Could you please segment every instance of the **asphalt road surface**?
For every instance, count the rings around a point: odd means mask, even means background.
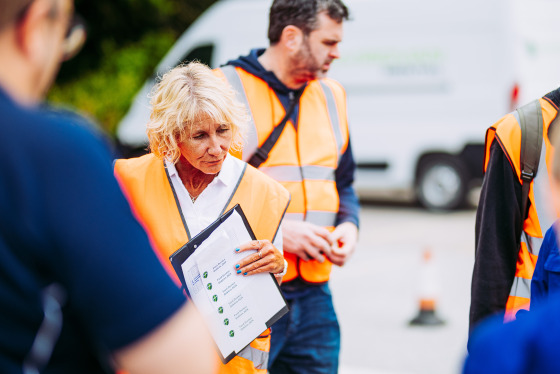
[[[460,373],[466,350],[471,275],[474,258],[474,209],[445,213],[429,212],[415,206],[382,206],[370,204],[363,206],[359,244],[354,257],[342,268],[335,268],[331,280],[331,288],[342,331],[341,374],[447,374]],[[436,300],[436,313],[445,323],[440,326],[409,326],[409,321],[418,314],[420,299],[432,298]],[[432,258],[426,262],[423,255],[428,249]]]

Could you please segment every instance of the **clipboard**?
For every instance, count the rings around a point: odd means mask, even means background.
[[[191,277],[188,281],[185,277],[184,266],[188,260],[191,265],[195,257],[189,261],[199,248],[203,248],[205,244],[218,230],[229,219],[236,220],[240,217],[246,232],[241,235],[249,236],[252,241],[257,239],[240,205],[238,203],[170,256],[169,258],[174,269],[188,297],[192,299],[191,288],[196,292],[206,292],[206,290],[200,290],[200,285],[193,287],[193,282],[202,282],[200,271],[197,266],[198,277]],[[270,327],[284,315],[288,312],[288,307],[277,282],[275,278],[272,274],[259,274],[245,278],[261,276],[259,280],[259,284],[266,283],[265,287],[270,293],[267,292],[267,297],[275,298],[274,309],[270,310],[266,310],[266,315],[264,323],[265,327],[263,331]],[[230,351],[228,344],[225,340],[221,328],[210,329],[213,334],[215,346],[220,358],[225,365],[232,359],[253,340],[260,335],[261,331],[251,338],[247,343]],[[215,313],[208,313],[213,320],[216,320]],[[234,279],[235,276],[242,277],[234,274],[232,278],[230,274],[226,278]],[[263,277],[270,276],[270,282]],[[255,306],[256,300],[253,296],[253,306]],[[270,309],[270,306],[261,306],[266,309]],[[249,335],[245,335],[245,340],[247,340]],[[247,299],[251,299],[250,295],[247,295]],[[229,334],[230,334],[235,330],[231,329]],[[234,246],[242,243],[235,243]],[[240,297],[243,301],[244,296]],[[229,319],[234,320],[231,316]],[[234,270],[232,266],[231,271]],[[227,304],[225,308],[227,311]]]

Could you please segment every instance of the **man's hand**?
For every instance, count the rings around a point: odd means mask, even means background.
[[[336,228],[331,234],[334,241],[329,257],[329,259],[334,265],[343,266],[353,253],[357,244],[358,234],[358,228],[354,223],[348,222],[344,222],[336,227]]]
[[[287,219],[282,222],[283,234],[283,248],[285,252],[293,253],[305,261],[314,259],[320,262],[324,262],[326,256],[330,258],[333,244],[337,243],[330,232],[324,228],[308,222],[289,220]]]

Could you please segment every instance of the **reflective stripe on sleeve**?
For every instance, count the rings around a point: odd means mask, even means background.
[[[25,374],[39,374],[45,368],[51,357],[62,330],[64,321],[62,308],[66,303],[67,297],[67,293],[60,284],[54,283],[45,288],[42,292],[42,304],[44,316],[43,320],[37,332],[30,350],[23,363],[22,372]]]

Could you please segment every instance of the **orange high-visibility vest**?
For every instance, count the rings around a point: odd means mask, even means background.
[[[138,158],[115,161],[115,174],[136,216],[147,232],[155,251],[166,270],[180,287],[180,282],[169,261],[169,256],[190,240],[188,226],[183,217],[166,169],[163,161],[152,154],[149,154]],[[275,181],[267,177],[251,166],[246,165],[237,187],[222,213],[236,205],[240,204],[257,239],[267,239],[272,242],[276,235],[290,199],[288,191]],[[219,373],[266,373],[270,343],[270,328],[226,365],[220,365]]]
[[[309,82],[300,98],[297,127],[289,120],[267,159],[258,169],[279,182],[290,191],[292,199],[286,215],[286,219],[306,221],[334,230],[339,206],[339,199],[335,179],[335,173],[341,156],[347,148],[349,135],[348,130],[345,92],[340,84],[330,79],[322,79]],[[252,119],[249,132],[241,155],[236,155],[246,161],[251,157],[257,148],[261,146],[285,115],[285,110],[275,93],[265,81],[239,68],[227,66],[215,70],[217,75],[227,80],[237,93],[240,101],[245,103],[249,109]],[[332,264],[327,259],[323,264],[315,260],[304,261],[292,253],[284,253],[289,265],[283,281],[287,282],[295,279],[299,276],[304,280],[311,283],[323,283],[329,280]]]
[[[510,321],[515,319],[515,314],[521,309],[529,310],[531,290],[530,285],[544,234],[553,223],[557,216],[551,204],[550,178],[553,150],[547,135],[549,127],[559,111],[554,104],[543,98],[539,100],[542,109],[543,125],[543,140],[538,171],[536,176],[531,183],[528,197],[530,202],[527,217],[524,221],[520,242],[520,247],[517,260],[515,276],[505,308],[504,321]],[[498,141],[516,174],[520,184],[524,183],[521,177],[521,131],[517,110],[501,119],[488,130],[486,135],[484,169],[486,171],[489,162],[491,145],[495,139]]]

